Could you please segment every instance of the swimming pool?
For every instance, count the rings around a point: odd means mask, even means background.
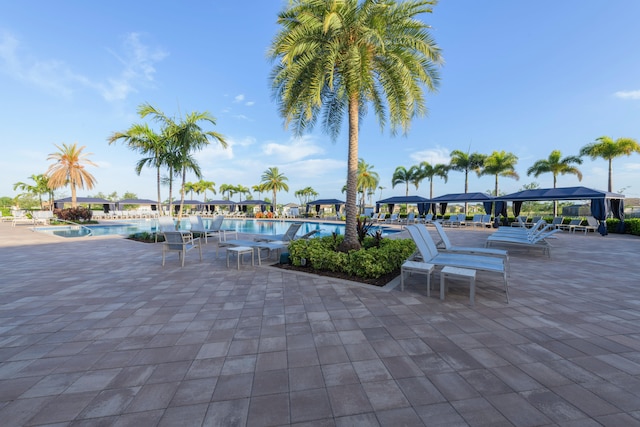
[[[82,226],[61,226],[35,227],[36,231],[69,238],[90,236],[98,236],[115,235],[128,236],[132,234],[144,232],[155,232],[157,227],[157,221],[152,219],[145,219],[105,224]],[[282,234],[286,232],[291,222],[296,221],[278,221],[247,219],[225,219],[222,226],[223,229],[235,230],[239,233],[270,235]],[[344,234],[345,225],[341,223],[315,222],[302,222],[298,235],[303,235],[312,231],[318,231],[318,236],[327,236],[333,233]],[[382,229],[384,235],[388,235],[398,231],[387,227],[372,227],[372,230]],[[190,227],[188,219],[182,219],[180,229],[188,230]],[[203,218],[206,228],[213,219]]]

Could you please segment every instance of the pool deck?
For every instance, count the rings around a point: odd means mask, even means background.
[[[469,291],[463,280],[453,282],[444,302],[435,291],[427,298],[424,275],[409,276],[404,290],[373,288],[333,279],[244,264],[240,270],[226,267],[225,257],[215,258],[216,243],[205,244],[202,263],[191,250],[182,269],[174,252],[161,268],[161,244],[143,244],[116,237],[67,239],[30,231],[28,226],[0,223],[0,422],[2,426],[393,426],[640,426],[640,238],[631,236],[561,233],[553,241],[551,260],[537,251],[511,250],[510,305],[506,303],[499,276],[478,272],[475,305],[469,306]],[[482,246],[490,230],[446,229],[454,245]]]

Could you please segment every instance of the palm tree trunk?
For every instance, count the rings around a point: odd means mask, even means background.
[[[554,219],[558,214],[558,202],[559,201],[555,200],[553,202],[553,213]],[[553,177],[553,188],[555,189],[557,185],[557,176],[554,172]]]
[[[275,186],[273,189],[273,204],[272,202],[274,216],[276,215],[277,211],[276,191],[276,190]]]
[[[185,193],[186,173],[186,169],[184,166],[182,169],[182,178],[181,189],[180,194],[181,192],[181,198],[179,208],[177,225],[175,226],[177,230],[180,226],[182,215],[183,208],[185,197]]]
[[[72,196],[72,207],[75,208],[77,207],[77,200],[76,187],[74,183],[72,181],[70,184]]]
[[[498,174],[496,174],[495,177],[495,196],[497,197],[499,193],[498,178]]]
[[[469,193],[468,192],[468,169],[465,169],[465,194]],[[466,216],[468,213],[468,202],[465,201],[464,206],[464,212]]]
[[[608,164],[608,192],[612,192],[612,159],[609,159]]]
[[[353,95],[349,101],[349,128],[348,133],[349,137],[348,150],[348,162],[347,181],[346,202],[345,206],[346,212],[345,237],[340,249],[345,252],[352,249],[359,249],[360,245],[357,234],[357,196],[358,154],[358,108],[359,104],[357,95]]]
[[[161,197],[161,175],[160,168],[158,165],[157,170],[157,199],[158,203],[157,208],[158,212],[158,216],[162,216],[163,214],[162,204]]]

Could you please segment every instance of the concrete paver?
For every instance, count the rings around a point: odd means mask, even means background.
[[[72,425],[236,425],[393,426],[401,424],[439,426],[640,425],[640,238],[629,236],[560,233],[553,241],[551,260],[539,252],[511,248],[510,304],[506,304],[500,276],[478,272],[475,306],[469,306],[469,287],[452,282],[445,301],[426,296],[426,278],[420,275],[407,276],[404,289],[386,290],[250,264],[227,268],[223,255],[216,259],[216,243],[204,245],[203,262],[189,252],[183,269],[174,255],[161,267],[161,244],[146,244],[110,237],[68,239],[36,233],[26,227],[0,223],[0,419],[3,426]],[[481,246],[491,230],[447,230],[454,245]]]

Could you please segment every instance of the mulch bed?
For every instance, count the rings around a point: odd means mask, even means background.
[[[344,273],[327,271],[317,270],[308,267],[296,266],[289,264],[281,264],[277,263],[272,266],[286,270],[299,271],[323,276],[336,278],[351,281],[382,287],[401,274],[399,268],[398,270],[375,279],[365,279],[360,277],[348,275]]]

